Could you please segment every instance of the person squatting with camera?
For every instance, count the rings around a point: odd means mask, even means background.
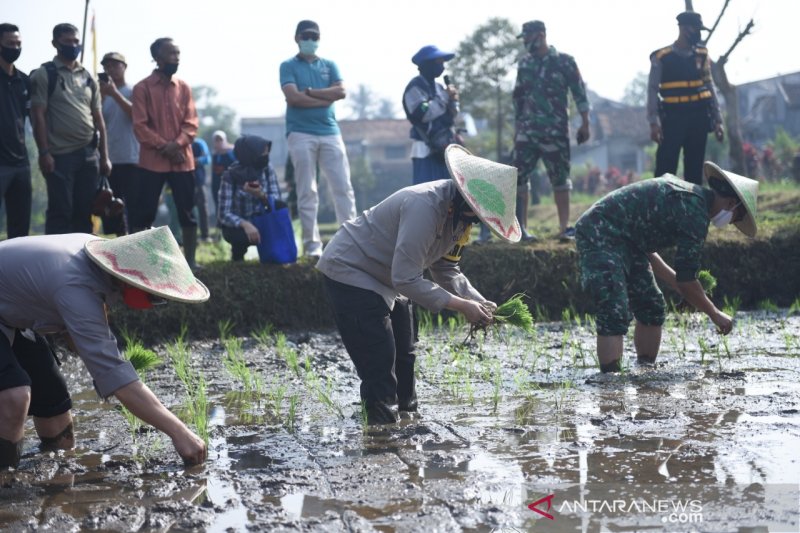
[[[242,261],[249,246],[259,244],[262,238],[257,227],[253,224],[252,219],[264,211],[270,194],[277,197],[276,206],[286,207],[280,199],[280,193],[276,173],[269,161],[271,142],[258,136],[245,136],[238,138],[234,145],[234,152],[237,162],[230,166],[222,175],[218,201],[218,218],[223,238],[232,246],[232,261]]]

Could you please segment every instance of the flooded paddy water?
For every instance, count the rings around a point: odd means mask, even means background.
[[[738,313],[733,334],[721,338],[702,315],[670,315],[659,360],[655,368],[636,365],[631,338],[626,339],[625,369],[620,375],[600,375],[595,367],[593,324],[570,317],[559,323],[541,323],[532,335],[502,331],[463,347],[467,328],[452,321],[435,328],[424,322],[418,356],[420,414],[404,416],[397,426],[363,426],[356,374],[335,333],[273,332],[266,328],[246,338],[189,342],[186,346],[193,374],[201,377],[205,387],[187,387],[176,372],[174,344],[155,348],[165,362],[144,378],[167,405],[191,423],[208,424],[209,459],[204,465],[184,469],[166,436],[129,424],[116,402],[99,401],[79,360],[69,357],[62,365],[73,393],[77,448],[69,452],[41,453],[31,425],[20,470],[0,473],[0,530],[30,530],[375,531],[798,531],[800,527],[800,317],[781,312]]]

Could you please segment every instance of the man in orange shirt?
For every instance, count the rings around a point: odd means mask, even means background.
[[[158,65],[152,74],[135,85],[133,92],[133,124],[135,136],[140,141],[140,158],[141,178],[137,201],[130,214],[132,231],[139,231],[150,227],[155,219],[159,198],[165,182],[169,183],[177,209],[180,223],[185,257],[192,269],[196,269],[195,254],[197,242],[197,224],[193,214],[194,203],[194,161],[191,146],[198,130],[198,118],[190,87],[187,83],[174,77],[179,65],[180,53],[179,47],[169,38],[159,38],[150,46],[150,53]]]

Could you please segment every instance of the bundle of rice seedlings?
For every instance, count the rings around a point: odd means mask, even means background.
[[[710,297],[717,285],[717,279],[713,276],[709,270],[701,270],[698,274],[698,280],[703,288],[706,294]]]
[[[125,356],[131,363],[134,368],[140,376],[144,374],[149,370],[161,364],[162,361],[155,352],[146,348],[140,342],[134,342],[129,344],[125,352]]]
[[[533,328],[533,317],[523,299],[525,295],[519,292],[502,304],[496,309],[493,315],[494,322],[500,324],[505,324],[519,328],[526,332],[531,332]]]
[[[497,307],[493,314],[493,320],[491,326],[497,329],[504,324],[522,329],[524,331],[529,333],[533,331],[533,317],[523,299],[526,296],[522,293],[518,293],[502,304]],[[488,330],[488,326],[483,326],[476,324],[472,324],[464,344],[469,343],[474,337],[477,331],[481,331],[486,334]]]

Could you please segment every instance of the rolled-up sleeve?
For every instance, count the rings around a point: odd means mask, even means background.
[[[451,293],[432,281],[425,279],[423,275],[428,251],[434,244],[436,238],[438,219],[435,211],[430,209],[422,212],[415,208],[416,204],[405,203],[401,208],[400,220],[391,269],[391,279],[393,286],[398,292],[433,312],[441,311],[451,299]]]
[[[86,287],[76,286],[67,286],[58,291],[55,300],[56,306],[64,322],[66,329],[73,341],[78,352],[94,381],[98,392],[104,398],[111,396],[117,390],[140,379],[130,362],[122,357],[117,347],[117,342],[108,325],[101,297]]]
[[[454,294],[466,299],[482,302],[486,300],[481,293],[474,288],[460,269],[459,264],[445,259],[440,259],[429,268],[433,280],[445,289]]]

